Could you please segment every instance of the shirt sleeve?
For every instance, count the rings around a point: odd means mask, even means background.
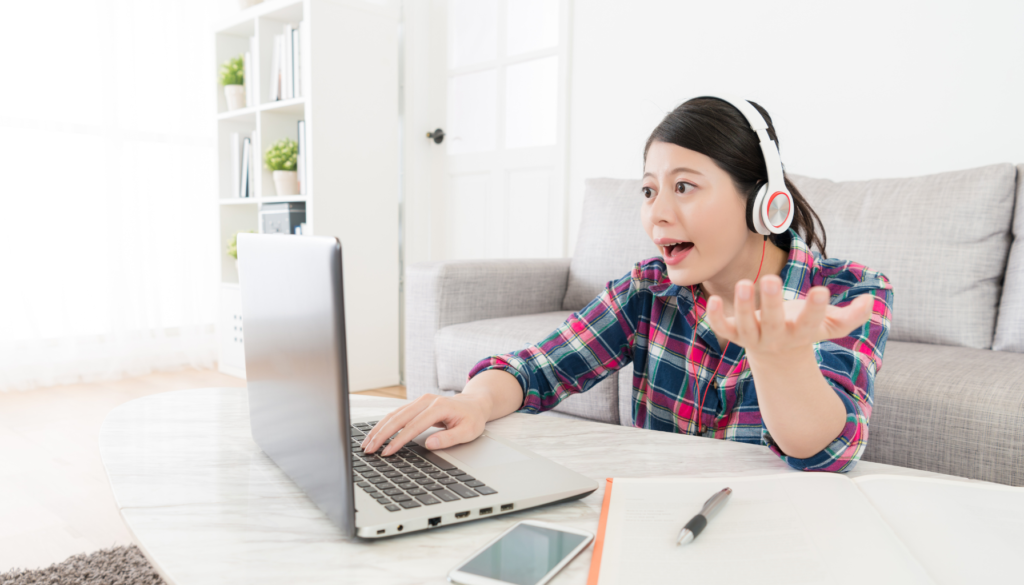
[[[850,471],[860,459],[867,443],[869,420],[873,403],[874,379],[880,368],[891,322],[893,295],[891,283],[882,273],[865,271],[866,277],[831,299],[831,305],[840,307],[849,305],[856,297],[867,294],[874,297],[873,313],[869,321],[845,337],[821,342],[814,349],[823,376],[842,401],[846,411],[846,423],[841,434],[821,451],[813,456],[801,459],[785,455],[771,437],[766,428],[763,429],[765,440],[771,450],[792,467],[798,470],[844,472]]]
[[[480,372],[491,369],[499,369],[514,375],[524,391],[524,399],[519,412],[534,414],[551,409],[568,396],[586,391],[615,371],[632,362],[632,344],[635,334],[641,301],[636,278],[639,268],[634,266],[633,271],[616,280],[609,281],[602,292],[586,306],[568,317],[558,328],[541,341],[528,345],[516,351],[484,358],[472,367],[467,376],[467,382]]]

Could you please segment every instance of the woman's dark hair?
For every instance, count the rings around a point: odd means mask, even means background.
[[[688,100],[669,113],[653,131],[644,148],[644,163],[651,144],[656,141],[674,144],[706,155],[731,177],[736,189],[747,198],[746,221],[749,229],[755,232],[751,217],[754,199],[758,190],[768,179],[765,163],[757,135],[751,128],[746,118],[730,103],[716,98],[699,97]],[[825,259],[826,236],[824,227],[819,217],[792,183],[785,177],[785,185],[793,197],[795,208],[791,227],[798,232],[811,249],[816,245]],[[778,145],[778,139],[770,117],[764,108],[754,102],[750,102],[766,120],[768,134]],[[790,238],[785,233],[769,235],[773,244],[783,249],[788,249]],[[815,221],[820,227],[820,238],[815,226]]]

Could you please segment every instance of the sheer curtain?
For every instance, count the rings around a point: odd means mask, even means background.
[[[185,367],[205,368],[214,366],[218,241],[216,227],[213,33],[212,3],[198,0],[51,0],[5,4],[4,34],[0,36],[0,54],[5,55],[0,96],[0,207],[3,219],[0,240],[0,391],[99,380]]]

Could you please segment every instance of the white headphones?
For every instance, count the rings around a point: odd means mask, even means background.
[[[773,233],[778,234],[786,232],[789,228],[794,215],[794,206],[792,196],[786,187],[778,146],[769,136],[767,132],[768,124],[757,109],[746,100],[714,95],[701,96],[729,102],[746,118],[752,130],[757,134],[765,161],[768,178],[768,183],[761,187],[755,197],[752,209],[752,221],[757,233],[767,236]]]

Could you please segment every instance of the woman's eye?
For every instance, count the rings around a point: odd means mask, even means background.
[[[686,187],[690,187],[691,191],[695,186],[687,182],[677,182],[676,187],[677,191],[685,194],[687,191]]]
[[[648,187],[643,187],[642,189],[642,193],[644,197],[648,199],[653,195],[653,190]]]

